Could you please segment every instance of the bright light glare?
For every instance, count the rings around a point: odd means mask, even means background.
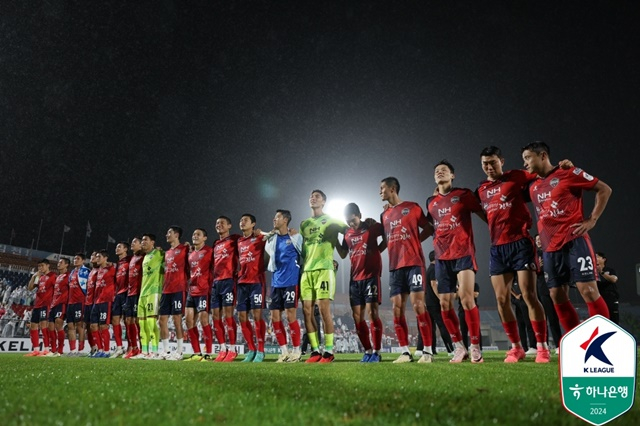
[[[348,202],[342,199],[332,199],[327,202],[324,208],[324,212],[333,218],[344,221],[344,209],[348,203]]]

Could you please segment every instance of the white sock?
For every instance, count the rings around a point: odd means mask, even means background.
[[[164,352],[167,353],[169,352],[169,339],[162,339],[162,343]]]
[[[408,353],[409,351],[409,350],[408,346],[401,346],[400,348],[400,352],[403,353]]]
[[[280,345],[281,353],[281,354],[286,355],[288,355],[288,349],[287,345],[282,345],[281,347]]]
[[[183,338],[179,338],[178,340],[177,338],[177,352],[181,354],[183,353],[183,343],[184,339]]]

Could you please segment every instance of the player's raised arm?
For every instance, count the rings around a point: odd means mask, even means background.
[[[592,229],[602,214],[612,193],[612,189],[607,184],[600,180],[599,180],[593,188],[592,190],[596,192],[595,204],[591,213],[588,218],[584,219],[581,223],[572,224],[571,227],[575,228],[573,232],[574,235],[582,235]]]

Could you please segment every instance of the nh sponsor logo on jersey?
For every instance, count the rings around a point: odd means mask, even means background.
[[[539,203],[544,201],[550,198],[551,196],[551,192],[549,191],[550,192],[545,192],[538,194],[537,195],[537,200]]]
[[[359,242],[363,240],[362,236],[354,236],[356,237],[352,237],[351,240],[352,244],[354,244]]]
[[[444,208],[440,208],[438,209],[438,213],[439,217],[442,217],[447,215],[451,213],[451,209],[450,207],[446,207]]]
[[[398,226],[400,226],[402,222],[401,219],[397,219],[397,220],[392,221],[391,220],[389,224],[391,229],[393,229]]]
[[[320,229],[320,227],[313,227],[309,228],[309,233],[312,234],[313,234],[319,231]]]
[[[502,188],[498,187],[494,189],[488,189],[487,192],[487,197],[492,197],[496,195],[497,194],[501,193],[501,189]]]

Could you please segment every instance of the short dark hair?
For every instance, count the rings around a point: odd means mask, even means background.
[[[200,230],[203,234],[205,237],[209,235],[208,234],[206,230],[207,229],[201,228],[196,228],[195,227],[194,232],[197,230]]]
[[[126,247],[128,251],[129,248],[130,250],[130,244],[128,242],[124,241],[120,241],[116,244],[118,245],[122,245]]]
[[[245,213],[240,216],[242,217],[248,217],[250,219],[251,223],[255,224],[256,222],[256,218],[253,214]]]
[[[60,260],[61,260],[68,266],[70,265],[70,261],[69,259],[65,257],[61,257]]]
[[[291,223],[292,218],[291,213],[289,210],[282,209],[278,209],[277,211],[276,209],[276,213],[280,213],[287,222],[287,225]]]
[[[82,252],[79,252],[74,255],[75,256],[79,257],[84,260],[86,259],[86,254]]]
[[[605,259],[606,261],[606,255],[602,252],[599,251],[595,253],[596,255],[601,257]]]
[[[432,263],[435,259],[435,251],[431,250],[433,251],[430,251],[428,255],[430,263],[431,261]]]
[[[361,217],[361,213],[359,207],[356,203],[350,203],[345,206],[344,213],[345,217],[347,217],[353,214],[357,216],[357,217]]]
[[[395,188],[396,193],[399,194],[400,190],[400,184],[397,178],[393,177],[388,177],[381,180],[386,186],[391,188]]]
[[[232,224],[232,222],[230,218],[226,216],[222,215],[217,218],[218,219],[222,219],[226,221],[227,221],[228,224]]]
[[[99,254],[104,257],[108,259],[109,255],[109,253],[106,249],[102,249],[98,251]],[[149,238],[151,238],[150,236]]]
[[[525,146],[521,149],[521,153],[528,150],[534,152],[539,155],[543,152],[546,152],[549,157],[550,155],[550,149],[548,145],[544,142],[542,141],[535,141]]]
[[[483,149],[480,154],[481,158],[483,156],[494,156],[494,155],[500,158],[504,158],[499,147],[493,146],[488,146]]]
[[[435,164],[434,169],[441,165],[444,165],[448,167],[451,173],[455,173],[454,167],[453,166],[450,162],[445,159],[443,159],[438,162],[438,163]]]
[[[179,226],[175,225],[171,225],[169,228],[169,230],[171,230],[178,234],[178,237],[181,238],[183,234],[183,229]]]
[[[155,242],[156,240],[156,235],[151,233],[146,233],[141,236],[143,237],[147,237],[151,240]]]
[[[142,240],[142,236],[140,235],[135,235],[131,240],[132,242],[135,238],[136,239],[140,241]]]
[[[46,264],[50,266],[50,263],[48,259],[44,258],[37,262],[38,265],[42,264]]]
[[[311,194],[316,193],[320,194],[324,202],[327,198],[325,193],[321,190],[319,189],[315,189],[311,191]]]

